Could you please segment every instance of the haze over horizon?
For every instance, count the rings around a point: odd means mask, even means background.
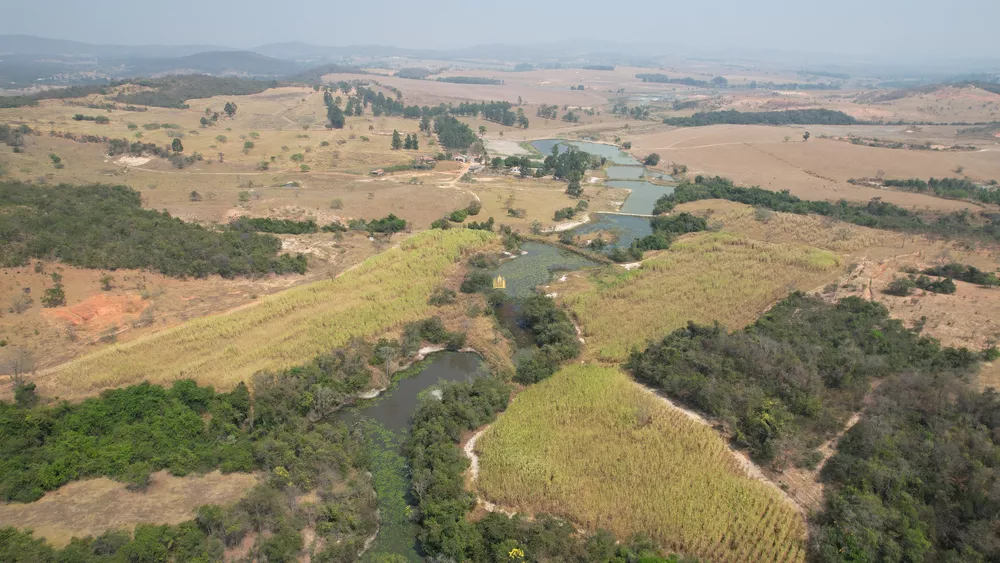
[[[510,0],[499,14],[488,5],[449,1],[416,6],[393,0],[357,7],[309,0],[288,6],[262,0],[215,0],[204,2],[177,0],[166,6],[135,4],[124,7],[114,0],[94,0],[84,3],[71,0],[38,0],[11,6],[0,24],[1,34],[25,34],[99,44],[138,45],[170,45],[199,44],[248,49],[266,44],[296,41],[324,46],[383,45],[409,48],[448,49],[495,43],[516,44],[539,44],[562,41],[582,41],[589,36],[600,42],[682,45],[707,51],[770,50],[804,53],[828,53],[854,58],[911,63],[933,60],[995,58],[1000,51],[1000,36],[991,28],[1000,18],[1000,2],[973,0],[955,5],[925,0],[843,0],[834,8],[806,5],[795,0],[764,0],[753,4],[729,0],[708,4],[637,0],[609,18],[609,5],[566,5]]]

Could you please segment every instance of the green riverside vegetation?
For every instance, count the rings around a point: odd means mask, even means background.
[[[457,445],[463,434],[493,421],[496,415],[507,408],[510,391],[505,383],[495,378],[484,378],[468,382],[450,384],[444,388],[440,399],[430,398],[424,400],[416,412],[410,438],[404,447],[413,477],[412,494],[418,505],[421,547],[433,561],[459,561],[477,563],[506,563],[510,561],[537,561],[593,563],[668,563],[682,561],[675,557],[664,559],[654,542],[638,535],[618,544],[613,534],[603,530],[581,536],[570,523],[545,515],[537,515],[531,520],[491,512],[476,523],[466,516],[476,505],[475,497],[464,488],[463,474],[470,463]]]
[[[229,278],[236,276],[256,276],[272,273],[305,273],[307,262],[303,255],[278,255],[282,245],[276,237],[227,230],[215,231],[171,217],[168,213],[142,209],[140,193],[124,186],[96,185],[74,186],[68,185],[40,186],[17,182],[1,182],[0,187],[0,265],[7,267],[24,266],[31,259],[50,259],[81,267],[98,269],[147,268],[174,277],[204,277],[214,273]]]

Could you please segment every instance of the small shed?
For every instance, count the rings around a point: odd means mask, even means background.
[[[454,158],[455,161],[458,161],[463,163],[467,162],[467,157],[464,155],[456,155]]]

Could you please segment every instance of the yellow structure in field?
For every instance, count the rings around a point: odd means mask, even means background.
[[[493,280],[493,289],[506,289],[506,280],[502,276],[498,275],[496,279]]]

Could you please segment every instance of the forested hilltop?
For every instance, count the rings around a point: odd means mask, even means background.
[[[305,272],[307,264],[304,255],[279,254],[281,243],[276,237],[227,229],[213,230],[172,217],[168,213],[142,209],[140,193],[125,186],[96,185],[78,186],[65,185],[42,186],[16,182],[1,182],[0,187],[0,267],[24,266],[32,259],[58,260],[71,265],[96,269],[147,268],[174,277],[201,277],[216,274],[226,277]]]

